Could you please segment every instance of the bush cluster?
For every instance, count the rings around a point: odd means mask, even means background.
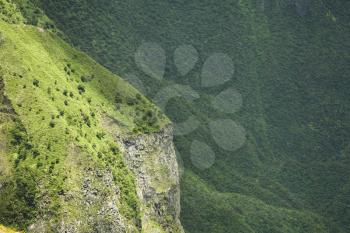
[[[36,79],[33,80],[33,85],[37,87],[39,87],[39,85],[40,81]]]
[[[80,84],[79,83],[78,88],[79,94],[82,94],[86,91],[84,86]]]

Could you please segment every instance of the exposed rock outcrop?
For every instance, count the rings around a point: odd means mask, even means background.
[[[137,192],[142,204],[142,228],[148,232],[162,232],[161,230],[168,232],[183,232],[179,219],[180,209],[179,171],[173,141],[172,126],[167,126],[158,133],[146,135],[141,135],[135,138],[131,138],[125,139],[117,137],[123,146],[123,152],[127,163],[129,167],[135,174],[137,181]]]

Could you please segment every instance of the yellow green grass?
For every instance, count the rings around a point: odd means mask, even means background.
[[[19,231],[17,231],[13,229],[8,228],[2,225],[0,225],[0,233],[22,233]]]

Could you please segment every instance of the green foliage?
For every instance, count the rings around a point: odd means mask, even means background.
[[[206,219],[204,223],[190,229],[194,233],[209,232],[215,233],[220,232],[240,232],[244,233],[265,232],[272,232],[276,233],[281,232],[315,233],[338,232],[338,229],[330,229],[324,223],[325,220],[307,211],[297,211],[286,208],[272,206],[252,197],[233,193],[221,193],[214,190],[207,186],[192,173],[188,171],[185,176],[183,193],[185,197],[183,201],[186,206],[189,205],[196,210],[191,214],[185,212],[182,220],[185,225],[189,225],[193,222],[202,222],[202,219]],[[194,206],[193,198],[201,202],[200,208]],[[225,216],[233,216],[230,220]],[[216,224],[219,222],[225,224]]]
[[[39,85],[40,81],[36,79],[34,79],[32,83],[33,83],[34,86],[39,87]]]
[[[0,18],[7,22],[12,23],[23,23],[37,26],[42,28],[48,30],[56,31],[54,23],[45,15],[41,9],[37,7],[35,1],[25,0],[0,0]]]
[[[34,149],[22,124],[17,119],[9,135],[10,136],[11,150],[17,153],[13,163],[13,173],[12,175],[13,179],[6,181],[0,192],[0,222],[10,225],[16,226],[23,228],[29,224],[35,219],[37,212],[38,192],[36,171],[25,165],[26,160],[30,159],[29,154],[34,157],[38,156],[38,151]]]
[[[160,129],[163,121],[164,121],[164,115],[156,109],[154,110],[150,109],[149,102],[143,97],[139,93],[132,97],[128,96],[123,96],[119,93],[116,93],[114,99],[118,111],[124,105],[128,106],[133,107],[135,111],[134,114],[134,122],[136,126],[133,131],[136,132],[142,132],[149,133],[153,131],[156,131]]]
[[[38,192],[36,182],[31,171],[27,168],[26,170],[22,169],[21,171],[17,170],[15,175],[16,179],[15,181],[11,181],[0,193],[0,220],[3,224],[17,226],[23,228],[29,224],[35,219],[37,212]]]
[[[16,4],[9,0],[0,0],[0,19],[9,23],[21,23],[25,20],[24,19],[21,13],[18,9],[18,7]]]
[[[55,124],[54,120],[51,120],[49,124],[50,127],[53,128],[54,128],[56,124]]]
[[[83,85],[79,84],[78,87],[79,94],[83,94],[85,91],[85,87]]]

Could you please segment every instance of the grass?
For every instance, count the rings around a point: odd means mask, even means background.
[[[4,226],[0,225],[0,232],[3,233],[20,233],[20,232],[13,229],[8,228]]]

